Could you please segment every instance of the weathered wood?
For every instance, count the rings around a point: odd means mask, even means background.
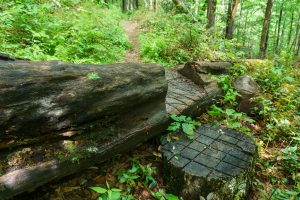
[[[211,79],[211,75],[218,75],[225,74],[229,73],[232,63],[226,62],[189,62],[183,66],[179,66],[172,70],[166,72],[166,77],[168,81],[168,91],[166,101],[167,112],[170,114],[184,114],[190,116],[196,116],[202,113],[212,104],[218,99],[222,96],[223,92],[219,87],[216,81]]]
[[[178,70],[180,74],[181,74],[194,82],[195,84],[200,85],[206,85],[210,83],[215,82],[211,79],[211,75],[216,75],[227,74],[230,72],[230,68],[233,64],[229,62],[209,62],[204,61],[200,62],[190,62],[185,64],[183,68]]]
[[[33,190],[37,187],[54,179],[69,175],[131,148],[144,141],[161,133],[167,126],[168,118],[165,107],[165,98],[167,90],[167,83],[164,70],[161,66],[154,64],[125,64],[103,65],[79,65],[55,62],[0,61],[0,135],[1,143],[17,144],[14,149],[1,150],[0,155],[1,172],[0,183],[0,199],[6,199],[23,192]],[[86,76],[91,72],[97,74],[100,78],[90,79]]]
[[[14,62],[0,62],[0,140],[33,138],[39,136],[50,134],[62,133],[68,131],[75,131],[79,133],[86,130],[81,128],[81,126],[101,119],[102,124],[113,123],[121,113],[128,112],[137,105],[159,98],[163,102],[167,88],[167,83],[164,77],[164,69],[160,66],[153,64],[144,64],[139,65],[133,64],[95,65],[79,65],[56,62],[38,62],[16,61]],[[100,77],[96,79],[90,79],[87,77],[88,73],[95,73]]]
[[[96,164],[104,161],[117,153],[123,153],[133,148],[137,145],[163,132],[170,121],[168,115],[173,114],[198,115],[207,109],[222,93],[215,82],[207,84],[198,85],[179,73],[175,70],[166,71],[158,65],[152,64],[125,64],[103,65],[79,65],[57,62],[0,61],[0,150],[0,163],[1,167],[0,186],[0,199],[6,199],[26,191],[31,191],[52,180],[72,174]],[[86,76],[90,73],[96,73],[100,78],[90,79]]]
[[[249,193],[253,177],[253,169],[257,148],[253,139],[243,134],[230,129],[217,126],[206,125],[200,127],[195,134],[195,140],[188,139],[179,132],[180,140],[168,142],[165,135],[163,140],[164,178],[170,192],[179,196],[186,200],[213,199],[225,200],[232,199],[245,199]]]

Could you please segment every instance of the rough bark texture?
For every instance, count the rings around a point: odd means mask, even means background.
[[[275,46],[275,52],[279,53],[278,52],[279,48],[279,44],[281,36],[280,34],[281,28],[281,24],[282,20],[283,12],[284,1],[282,1],[280,11],[278,22],[277,35]],[[285,28],[283,27],[282,27],[283,29]]]
[[[205,125],[196,130],[195,139],[191,140],[187,139],[182,133],[174,133],[179,135],[180,140],[168,142],[166,135],[163,140],[164,178],[171,193],[178,195],[185,200],[193,200],[206,199],[224,200],[233,199],[246,199],[252,185],[254,161],[256,156],[257,148],[253,139],[243,134],[227,128],[216,126]]]
[[[98,65],[79,65],[56,62],[0,61],[0,127],[1,149],[16,147],[12,150],[2,150],[0,154],[1,160],[0,195],[0,199],[5,199],[25,191],[32,190],[37,187],[56,178],[68,175],[92,165],[116,154],[132,148],[138,144],[162,132],[166,128],[168,119],[165,107],[165,98],[167,90],[167,83],[164,70],[161,66],[154,64],[130,64]],[[86,76],[90,73],[98,74],[99,78],[91,79]]]
[[[181,75],[177,70],[165,71],[161,66],[154,64],[124,64],[102,65],[78,65],[59,62],[31,62],[12,59],[8,61],[0,61],[0,167],[1,171],[0,182],[0,199],[7,199],[23,192],[31,191],[48,182],[74,173],[106,160],[114,155],[127,151],[139,144],[163,132],[169,123],[169,114],[177,114],[196,115],[206,110],[222,93],[217,84],[209,81],[210,76],[208,73],[218,74],[229,70],[217,63],[201,65],[198,70],[194,72],[202,76],[196,80],[204,79],[200,84],[196,84],[188,78],[191,74]],[[194,64],[188,63],[184,68],[189,69]],[[87,78],[93,72],[94,78]],[[184,73],[184,69],[179,68],[179,70]]]
[[[265,14],[265,16],[262,31],[261,35],[260,48],[260,52],[259,54],[260,58],[264,58],[266,54],[268,39],[269,27],[270,23],[271,11],[272,13],[273,0],[268,0],[266,9]]]
[[[207,13],[207,17],[208,21],[207,28],[211,28],[215,26],[215,16],[216,8],[217,0],[208,0]]]
[[[116,117],[121,113],[125,113],[129,112],[131,108],[157,98],[163,102],[167,88],[167,83],[164,77],[164,69],[157,65],[116,64],[99,66],[95,65],[78,65],[56,62],[34,62],[18,61],[16,62],[0,62],[0,123],[1,141],[16,138],[30,138],[72,130],[79,132],[85,130],[78,127],[87,123],[95,122],[100,119],[102,124],[114,122]],[[90,79],[87,77],[89,73],[97,74],[100,78]]]
[[[229,0],[228,10],[227,14],[227,18],[226,33],[225,38],[228,39],[233,39],[234,23],[235,18],[238,6],[239,1],[238,0],[234,0],[234,3],[232,7],[232,0]]]

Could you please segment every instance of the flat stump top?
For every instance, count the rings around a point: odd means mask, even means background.
[[[168,161],[172,165],[191,175],[198,177],[204,177],[210,179],[229,179],[243,173],[253,166],[250,165],[257,150],[257,146],[252,138],[244,134],[231,129],[218,126],[204,125],[199,128],[195,133],[195,137],[193,140],[187,139],[181,132],[179,135],[179,140],[168,142],[167,140],[167,136],[164,136],[163,141],[163,153],[164,159]]]

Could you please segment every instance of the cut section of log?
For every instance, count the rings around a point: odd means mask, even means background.
[[[181,114],[189,116],[198,116],[207,110],[215,101],[221,97],[223,93],[216,81],[211,80],[211,75],[205,72],[195,71],[192,63],[188,63],[183,66],[179,66],[174,70],[166,71],[166,77],[168,81],[168,91],[166,101],[166,106],[168,114],[174,114],[178,115]],[[217,75],[222,72],[212,70],[212,75]],[[186,71],[191,76],[184,76]],[[195,75],[197,81],[193,81]]]
[[[256,145],[253,139],[241,133],[223,127],[206,125],[201,127],[196,131],[194,140],[188,140],[181,132],[179,141],[167,142],[167,136],[164,136],[163,142],[164,178],[170,192],[180,196],[185,200],[199,200],[200,197],[205,199],[209,198],[222,200],[235,199],[246,199],[250,190],[253,178],[253,170],[257,149]]]
[[[229,62],[212,62],[200,61],[198,62],[189,62],[185,64],[183,68],[179,69],[179,73],[186,77],[198,85],[207,85],[213,82],[215,82],[211,79],[210,75],[216,75],[227,74],[230,72],[230,68],[233,64]]]

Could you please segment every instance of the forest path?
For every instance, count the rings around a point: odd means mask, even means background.
[[[139,46],[140,48],[139,41],[139,31],[137,22],[135,22],[130,20],[126,20],[122,22],[125,32],[129,39],[132,45],[132,47],[126,54],[124,62],[127,63],[141,63],[141,61],[139,51]]]

